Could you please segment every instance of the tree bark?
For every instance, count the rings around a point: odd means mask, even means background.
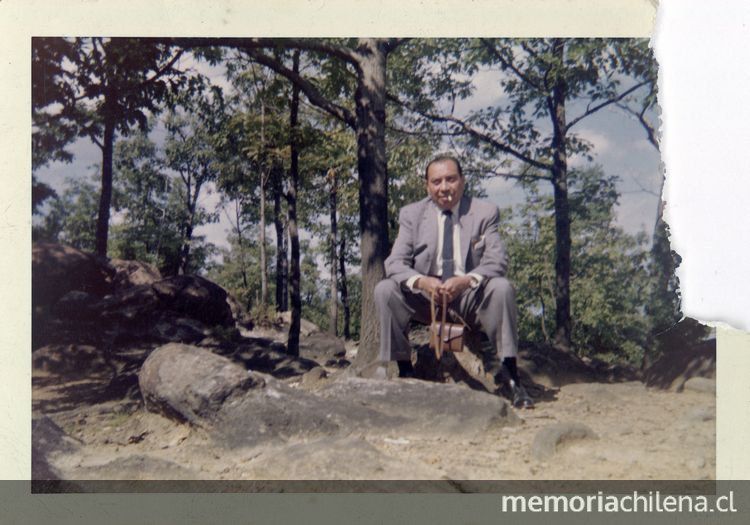
[[[553,129],[552,144],[553,155],[552,178],[554,197],[556,244],[556,256],[555,265],[556,275],[555,290],[556,314],[555,345],[565,351],[569,351],[571,347],[572,328],[570,306],[571,235],[570,228],[570,215],[567,179],[566,123],[565,101],[567,94],[567,87],[563,78],[559,76],[552,88],[552,93],[548,100]],[[554,40],[553,53],[561,65],[564,61],[564,40]]]
[[[240,203],[239,199],[235,199],[235,211],[237,235],[237,239],[240,255],[240,268],[243,282],[243,286],[246,292],[249,287],[247,276],[245,251],[242,233],[241,216]],[[245,306],[249,309],[249,305]]]
[[[337,273],[338,265],[337,248],[338,244],[337,239],[337,183],[336,174],[334,169],[328,170],[328,178],[330,182],[329,201],[331,226],[330,239],[329,254],[331,278],[329,317],[329,327],[328,332],[334,336],[338,336],[338,277]]]
[[[107,257],[108,231],[112,195],[113,179],[113,154],[115,135],[115,126],[116,124],[114,116],[108,111],[105,115],[104,129],[102,147],[102,157],[101,190],[96,229],[95,244],[96,254],[103,257]],[[104,105],[109,105],[106,101]]]
[[[266,204],[265,193],[265,188],[268,177],[267,168],[265,165],[265,155],[261,152],[260,159],[261,168],[260,179],[260,218],[259,227],[261,283],[261,310],[265,315],[268,305],[268,284],[267,265],[265,208]],[[263,102],[261,104],[261,145],[262,151],[265,150],[265,106]]]
[[[384,262],[389,250],[387,219],[387,171],[385,137],[386,72],[387,46],[386,41],[381,39],[359,39],[357,52],[360,57],[358,64],[358,85],[355,97],[357,122],[358,168],[360,183],[359,199],[362,266],[362,319],[359,350],[355,362],[355,366],[362,367],[377,360],[379,352],[379,324],[374,297],[374,289],[377,283],[384,278]]]
[[[338,259],[339,259],[340,290],[341,299],[344,312],[343,327],[343,335],[346,340],[351,338],[350,328],[351,320],[351,316],[348,293],[346,269],[345,266],[345,251],[346,245],[345,236],[343,235],[340,237]]]
[[[297,195],[299,176],[299,154],[296,136],[298,129],[299,95],[300,91],[299,86],[293,83],[290,110],[290,121],[291,133],[290,148],[291,152],[290,183],[287,195],[288,205],[288,222],[291,250],[290,280],[291,288],[291,319],[288,337],[287,349],[288,353],[294,356],[299,356],[299,339],[301,323],[300,266],[300,246],[297,223]],[[300,51],[296,50],[293,57],[293,69],[295,73],[299,72]]]
[[[195,222],[195,218],[202,182],[196,177],[195,187],[191,190],[192,181],[192,177],[188,177],[186,181],[186,203],[188,214],[188,218],[183,232],[182,247],[180,258],[179,274],[184,275],[188,273],[190,257],[190,251]]]
[[[288,310],[288,291],[287,287],[288,277],[287,247],[286,226],[283,217],[283,212],[281,202],[283,194],[283,185],[281,168],[274,171],[273,183],[274,217],[274,223],[276,235],[277,254],[276,259],[276,312],[283,312]]]

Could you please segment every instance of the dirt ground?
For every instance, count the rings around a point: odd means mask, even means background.
[[[581,383],[564,386],[549,400],[539,402],[534,410],[516,411],[522,424],[490,430],[468,440],[430,434],[419,439],[400,437],[397,431],[390,436],[355,436],[404,466],[403,472],[436,472],[443,478],[458,480],[480,480],[639,479],[643,480],[714,479],[716,462],[715,397],[713,393],[686,389],[682,392],[650,389],[640,382],[619,383]],[[252,479],[253,465],[262,460],[266,450],[257,448],[228,450],[217,448],[204,431],[146,411],[138,400],[101,400],[106,381],[102,378],[60,382],[62,378],[35,370],[33,378],[33,408],[35,415],[44,413],[80,444],[75,452],[55,455],[53,465],[65,479],[203,479],[232,480]],[[552,458],[543,461],[531,452],[534,439],[542,429],[556,423],[566,422],[586,424],[597,438],[573,441],[558,449]],[[355,474],[358,479],[369,479],[368,472],[364,470]],[[119,470],[108,468],[107,464],[120,466]],[[371,464],[363,464],[363,469],[373,468]]]

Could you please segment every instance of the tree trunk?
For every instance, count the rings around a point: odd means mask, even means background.
[[[242,231],[241,218],[240,203],[239,199],[235,199],[235,213],[236,219],[237,239],[240,256],[240,268],[243,282],[243,286],[246,292],[249,287],[247,278],[246,261]],[[249,309],[249,305],[245,306]]]
[[[359,349],[355,363],[360,368],[377,360],[379,353],[379,324],[374,297],[374,289],[377,283],[384,278],[384,262],[389,250],[387,218],[387,176],[385,138],[386,63],[385,42],[378,39],[360,39],[358,49],[360,56],[358,71],[358,85],[355,97],[357,121],[359,191],[362,268],[362,319]]]
[[[264,162],[265,156],[262,152],[261,157],[260,190],[260,221],[259,225],[260,231],[259,239],[260,243],[260,259],[261,281],[261,310],[265,315],[268,305],[268,280],[267,269],[265,209],[266,202],[265,197],[265,187],[268,176]],[[261,148],[265,151],[265,105],[261,102]]]
[[[115,134],[115,121],[113,116],[108,113],[105,118],[102,148],[102,162],[101,185],[100,201],[99,205],[96,230],[95,243],[96,254],[103,257],[107,257],[108,231],[112,195],[113,179],[113,154]]]
[[[570,227],[570,213],[568,197],[566,137],[566,119],[565,104],[567,89],[565,81],[559,76],[553,87],[549,102],[553,128],[552,148],[553,154],[552,180],[554,192],[556,247],[555,269],[556,273],[555,291],[556,311],[556,328],[554,337],[555,345],[565,351],[571,350],[572,328],[570,306],[571,236]],[[564,41],[557,39],[553,45],[553,52],[560,64],[564,62]]]
[[[195,216],[198,203],[198,199],[200,192],[201,184],[197,181],[192,193],[190,188],[191,184],[189,178],[188,181],[186,191],[187,196],[186,201],[188,216],[187,222],[184,229],[180,259],[179,274],[184,275],[188,273],[189,262],[190,258],[190,251],[195,221]]]
[[[343,234],[340,239],[338,259],[339,257],[339,271],[341,286],[340,294],[344,312],[343,327],[343,335],[345,339],[351,339],[350,326],[350,319],[351,315],[349,301],[347,285],[347,280],[345,264],[345,237]]]
[[[337,248],[338,244],[337,239],[337,183],[335,169],[329,169],[328,176],[331,185],[329,195],[330,216],[331,224],[329,253],[330,259],[331,285],[330,291],[331,295],[329,313],[329,327],[328,332],[334,336],[338,336],[338,278],[337,271],[338,265]]]
[[[276,235],[277,254],[276,259],[276,290],[275,294],[276,302],[276,312],[283,312],[288,310],[288,291],[287,287],[288,277],[287,248],[286,228],[283,218],[283,212],[281,202],[283,191],[283,185],[281,169],[277,169],[274,174],[273,185],[274,211],[274,223]]]
[[[293,83],[290,110],[290,119],[291,135],[290,148],[291,152],[290,183],[287,196],[288,204],[288,222],[291,250],[291,276],[290,280],[291,286],[291,321],[288,336],[287,350],[290,355],[299,356],[299,339],[301,323],[300,270],[300,245],[297,224],[297,195],[299,176],[299,154],[296,135],[298,128],[299,94],[301,89]],[[295,73],[299,71],[299,65],[300,51],[296,50],[293,57],[293,69]]]

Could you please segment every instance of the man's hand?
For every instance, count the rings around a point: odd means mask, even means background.
[[[448,302],[451,302],[461,295],[466,290],[471,287],[472,277],[466,275],[462,276],[455,276],[450,278],[441,285],[439,289],[439,295],[442,301],[442,295],[448,296],[447,297]]]
[[[433,291],[437,291],[438,298],[441,298],[441,294],[440,289],[443,283],[442,284],[441,280],[434,277],[426,276],[421,276],[415,283],[415,287],[420,290],[426,292],[428,296],[432,295]]]

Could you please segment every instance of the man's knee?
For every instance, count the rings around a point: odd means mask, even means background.
[[[398,283],[390,279],[383,279],[375,287],[374,292],[374,296],[376,304],[379,308],[385,307],[388,303],[393,295],[394,294],[400,293],[399,287]]]
[[[490,296],[500,300],[506,301],[508,300],[515,301],[515,296],[516,294],[515,289],[510,281],[504,277],[492,277],[487,283],[485,287],[485,296]]]

